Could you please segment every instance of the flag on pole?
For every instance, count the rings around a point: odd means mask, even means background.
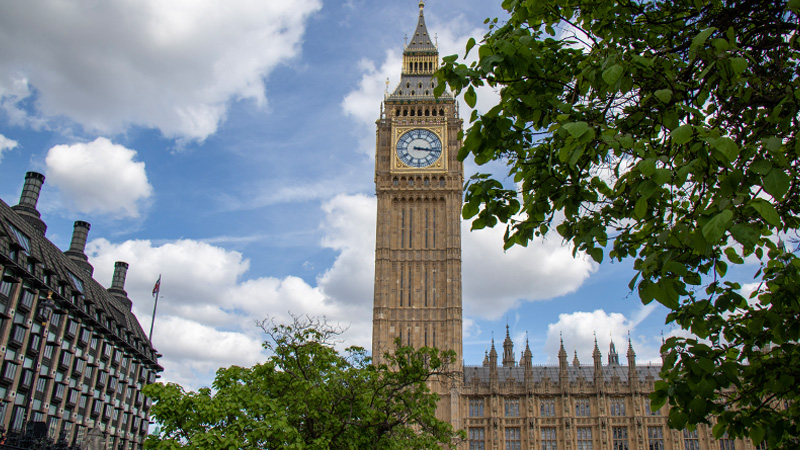
[[[161,276],[159,276],[159,277],[153,288],[152,292],[152,296],[156,296],[159,293],[160,289]]]
[[[159,277],[153,288],[152,294],[155,298],[150,330],[149,335],[149,340],[152,344],[152,336],[156,312],[160,289],[161,275]]]

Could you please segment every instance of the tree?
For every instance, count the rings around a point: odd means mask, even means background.
[[[538,236],[557,234],[596,261],[633,259],[636,276],[629,285],[646,305],[655,300],[671,310],[666,320],[691,332],[691,337],[670,337],[662,349],[668,355],[652,400],[654,408],[670,402],[669,424],[676,428],[714,422],[714,435],[747,436],[757,443],[765,441],[772,448],[797,448],[800,434],[798,392],[800,381],[800,260],[797,256],[798,196],[800,83],[798,61],[800,0],[504,0],[508,21],[488,20],[489,32],[480,43],[475,64],[459,63],[456,55],[445,57],[439,77],[474,108],[477,87],[489,85],[501,94],[499,104],[482,114],[473,111],[459,159],[472,155],[478,165],[497,160],[508,163],[509,178],[477,173],[467,183],[463,217],[472,220],[472,229],[506,224],[505,246],[525,245]],[[467,43],[465,57],[477,44],[473,38]]]
[[[195,392],[185,392],[179,385],[158,383],[144,387],[144,393],[154,399],[151,414],[161,428],[144,443],[146,449],[310,449],[355,449],[366,448],[405,449],[454,448],[457,436],[450,425],[435,418],[437,396],[429,391],[426,382],[433,377],[443,377],[455,355],[428,348],[417,350],[400,346],[388,357],[389,365],[372,365],[364,349],[353,346],[340,355],[330,344],[338,331],[317,320],[295,318],[294,323],[285,325],[263,321],[259,324],[268,336],[263,346],[273,355],[264,363],[248,368],[234,366],[218,370],[212,388],[202,388]]]

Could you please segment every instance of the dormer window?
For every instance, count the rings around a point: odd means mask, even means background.
[[[26,235],[20,230],[14,226],[8,223],[9,228],[16,239],[18,244],[21,248],[26,254],[30,254],[31,250],[31,245],[30,238]]]
[[[72,282],[75,287],[80,293],[84,293],[84,286],[82,280],[79,279],[76,275],[71,272],[68,271],[67,273]]]

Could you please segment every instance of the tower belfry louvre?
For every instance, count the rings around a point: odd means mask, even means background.
[[[462,353],[460,209],[462,196],[463,169],[457,155],[460,145],[458,135],[462,125],[453,96],[447,93],[437,98],[432,94],[438,82],[433,76],[439,65],[438,50],[426,27],[423,10],[424,4],[420,2],[419,19],[415,30],[404,50],[401,78],[395,90],[384,99],[382,114],[377,123],[376,162],[375,184],[378,202],[373,329],[373,355],[378,363],[385,352],[393,348],[395,340],[399,338],[403,344],[418,347],[426,346],[455,351],[460,365]]]

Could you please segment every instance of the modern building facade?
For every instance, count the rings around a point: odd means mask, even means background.
[[[7,431],[18,431],[26,427],[55,439],[62,435],[71,444],[97,439],[105,441],[105,448],[122,449],[141,449],[148,429],[149,400],[140,393],[143,386],[154,381],[162,368],[158,363],[158,355],[131,310],[132,303],[124,289],[128,264],[117,262],[111,286],[108,290],[92,278],[93,269],[84,250],[90,225],[81,221],[75,222],[70,248],[63,252],[45,237],[46,226],[36,208],[44,176],[30,171],[26,177],[19,204],[10,207],[0,199],[0,355],[3,361],[0,370],[0,425]]]
[[[458,137],[462,124],[455,99],[448,92],[437,98],[432,94],[437,82],[434,73],[439,67],[438,49],[428,32],[424,18],[424,6],[421,2],[417,28],[404,48],[401,81],[391,94],[387,91],[377,123],[375,173],[376,193],[378,198],[372,355],[378,362],[398,338],[405,345],[453,350],[457,356],[455,381],[433,383],[432,388],[442,397],[436,415],[467,433],[468,439],[460,445],[464,450],[753,450],[752,442],[713,438],[710,428],[702,426],[694,431],[669,429],[666,425],[667,410],[651,411],[648,397],[659,377],[660,365],[637,365],[633,347],[628,343],[626,365],[622,365],[612,342],[605,362],[596,343],[591,364],[581,364],[576,354],[570,363],[563,343],[558,355],[558,366],[534,366],[532,353],[527,343],[519,359],[515,358],[514,347],[507,330],[500,361],[494,344],[481,365],[469,366],[462,362],[461,237],[460,232],[463,168],[457,157],[461,144]]]

